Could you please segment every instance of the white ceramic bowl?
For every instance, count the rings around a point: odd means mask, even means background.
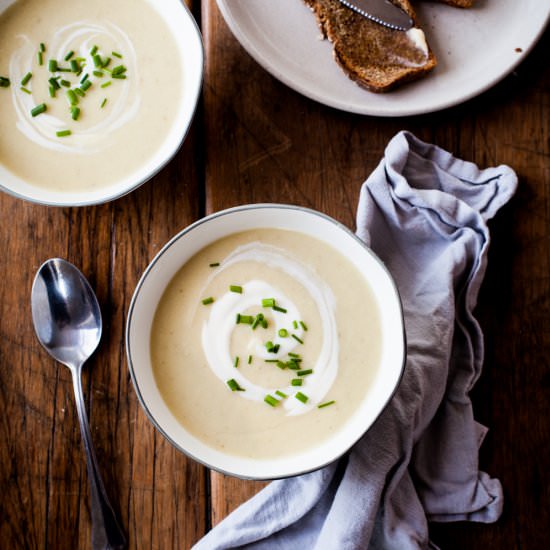
[[[80,206],[103,203],[116,199],[132,191],[147,181],[169,162],[181,146],[191,124],[202,86],[204,55],[201,35],[195,20],[182,0],[170,0],[156,1],[146,0],[159,14],[170,30],[180,52],[181,70],[184,75],[180,103],[174,106],[173,125],[156,152],[147,162],[120,180],[94,191],[76,192],[59,192],[31,185],[0,164],[0,189],[14,196],[34,202],[54,206]],[[0,14],[13,3],[13,0],[0,0]]]
[[[164,246],[145,271],[137,286],[129,310],[126,331],[127,356],[133,383],[142,406],[152,422],[174,446],[193,458],[211,468],[235,476],[252,479],[274,479],[303,473],[317,469],[335,460],[348,450],[374,422],[393,394],[400,380],[404,366],[405,354],[404,326],[400,298],[392,278],[382,263],[368,247],[345,227],[327,216],[315,211],[295,206],[268,204],[259,204],[238,207],[213,214],[187,227]],[[254,460],[225,454],[208,446],[188,432],[175,418],[165,403],[156,385],[150,359],[150,334],[155,311],[165,289],[178,270],[197,252],[214,241],[232,233],[258,228],[271,227],[299,231],[328,243],[349,259],[370,283],[380,310],[382,329],[381,363],[357,411],[342,429],[328,440],[311,449],[294,456],[268,460]]]

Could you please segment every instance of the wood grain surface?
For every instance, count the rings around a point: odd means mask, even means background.
[[[48,257],[64,257],[84,271],[97,293],[103,313],[104,331],[101,345],[85,369],[84,387],[98,462],[132,549],[188,548],[212,526],[264,485],[214,474],[176,451],[150,424],[139,405],[127,370],[123,334],[129,302],[142,270],[171,236],[205,214],[242,203],[277,202],[305,205],[323,211],[353,229],[360,186],[381,159],[386,143],[402,128],[482,166],[510,164],[520,178],[519,192],[491,223],[492,241],[487,274],[477,312],[487,339],[484,372],[472,395],[477,419],[491,428],[481,450],[481,467],[503,482],[506,501],[503,517],[494,525],[456,524],[431,525],[432,540],[444,549],[547,548],[550,531],[550,100],[549,31],[519,68],[489,91],[464,104],[438,113],[409,118],[385,119],[348,114],[311,102],[277,81],[255,63],[232,36],[212,0],[191,6],[203,32],[206,60],[203,93],[190,135],[173,161],[154,178],[132,194],[106,205],[82,208],[56,208],[33,205],[4,194],[0,196],[0,241],[4,243],[0,264],[0,548],[90,549],[90,526],[87,479],[69,371],[48,357],[34,337],[29,304],[30,289],[36,269]]]

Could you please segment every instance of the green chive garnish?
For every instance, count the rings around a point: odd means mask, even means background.
[[[240,359],[238,355],[236,358],[235,356],[234,364],[234,368],[237,368],[239,364]]]
[[[276,305],[275,304],[272,308],[273,310],[278,312],[287,313],[287,310],[283,308]]]
[[[59,137],[63,137],[70,136],[72,132],[68,129],[60,131],[58,131],[56,132],[56,136]]]
[[[120,53],[113,51],[112,50],[112,55],[117,58],[122,59],[123,57]]]
[[[40,52],[45,52],[46,50],[45,44],[44,43],[40,43],[39,48]]]
[[[262,324],[264,321],[264,317],[261,313],[257,315],[252,325],[252,329],[254,330],[256,329],[258,325]]]
[[[217,267],[221,264],[219,262],[216,262],[209,264],[209,267],[214,268],[212,267]]]
[[[89,73],[86,73],[80,81],[80,83],[81,85],[88,80],[89,76]]]
[[[252,355],[250,355],[249,354],[247,363],[250,364],[252,363]]]
[[[68,81],[66,80],[62,80],[61,79],[60,84],[65,87],[70,87],[71,85],[72,84]]]
[[[110,63],[112,58],[108,57],[102,62],[102,68],[107,68]]]
[[[300,359],[300,355],[292,352],[290,352],[287,354],[291,357],[298,359]]]
[[[112,81],[108,81],[104,83],[101,86],[101,88],[106,88],[112,84]]]
[[[74,59],[73,58],[70,62],[71,71],[75,73],[77,73],[81,70],[80,65],[78,61]]]
[[[295,395],[295,398],[305,404],[308,400],[309,399],[306,395],[301,392],[297,392]]]
[[[271,406],[274,407],[278,405],[279,401],[275,398],[269,394],[265,396],[264,401]]]
[[[287,365],[290,370],[300,370],[300,365],[293,360],[287,362]]]
[[[103,62],[100,55],[96,54],[93,54],[92,57],[94,65],[97,68],[102,68],[103,66]]]
[[[86,91],[92,86],[92,82],[90,80],[86,80],[81,84],[80,88],[84,91]]]
[[[27,94],[32,95],[32,92],[30,90],[23,86],[22,87],[21,85],[20,90]]]
[[[112,69],[112,74],[113,76],[125,73],[127,69],[126,68],[124,65],[120,65]]]
[[[104,108],[104,106],[105,106],[107,102],[107,98],[104,98],[100,106],[100,108]]]
[[[230,285],[229,289],[230,289],[231,292],[242,294],[243,290],[242,286],[234,285]]]
[[[95,54],[96,54],[98,50],[98,46],[96,45],[94,45],[92,49],[91,49],[89,53],[90,53],[91,56],[95,56]]]
[[[94,76],[98,77],[99,78],[103,77],[104,75],[105,74],[101,71],[95,70],[93,72]]]
[[[282,370],[285,370],[287,368],[287,364],[285,362],[278,360],[276,364],[276,366]]]
[[[279,390],[277,390],[276,389],[275,394],[283,399],[288,397],[288,395],[283,392]]]
[[[240,323],[252,325],[254,321],[254,317],[249,315],[241,315],[240,318]]]
[[[60,85],[57,78],[50,78],[49,81],[50,85],[56,90],[60,89]]]
[[[78,120],[80,113],[80,108],[79,108],[75,106],[71,108],[71,116],[74,121]]]
[[[56,72],[58,69],[58,65],[56,60],[54,59],[50,59],[48,63],[48,70],[51,72]]]
[[[204,299],[203,298],[202,303],[204,305],[208,305],[214,302],[214,298],[212,297],[208,297]]]
[[[26,86],[26,85],[32,77],[33,76],[31,72],[28,72],[23,78],[21,81],[21,86]]]
[[[245,391],[237,382],[235,379],[231,379],[226,382],[229,387],[232,391]]]
[[[115,74],[117,75],[112,75],[112,78],[115,79],[125,79],[127,78],[126,75],[122,74]]]
[[[262,307],[273,307],[275,304],[275,299],[271,298],[266,298],[268,299],[262,299]]]
[[[302,327],[304,331],[308,331],[308,327],[306,325],[303,321],[299,321],[299,322]]]
[[[294,329],[298,329],[298,323],[295,319],[293,322],[293,327]]]
[[[288,336],[288,330],[283,328],[278,331],[278,335],[283,338]]]
[[[77,95],[81,97],[85,97],[86,94],[85,93],[81,88],[75,88],[74,91]]]
[[[298,377],[299,376],[306,376],[313,373],[313,369],[307,369],[303,370],[300,370],[296,373]]]
[[[266,363],[276,363],[280,360],[276,359],[268,359],[263,361]]]
[[[73,56],[74,55],[74,51],[72,50],[68,52],[64,59],[65,61],[69,61]]]
[[[46,104],[42,103],[34,107],[31,111],[32,118],[33,117],[35,117],[43,113],[47,110],[47,108]]]
[[[335,403],[335,400],[331,400],[331,401],[326,402],[318,405],[317,408],[321,409],[322,408],[327,407]]]
[[[58,72],[72,72],[70,68],[67,68],[58,66],[57,69]]]
[[[290,335],[297,341],[301,344],[305,343],[299,338],[299,337],[294,334]]]
[[[55,98],[56,96],[56,90],[53,86],[49,86],[49,94],[51,98]]]
[[[0,76],[0,87],[2,87],[6,88],[10,86],[10,82],[9,78]]]
[[[296,378],[291,380],[291,385],[294,386],[302,386],[303,383],[303,379],[299,378]]]
[[[79,102],[77,95],[76,96],[75,91],[69,89],[69,90],[66,91],[66,96],[68,100],[71,105],[77,105]]]
[[[37,60],[39,65],[42,66],[43,64],[43,54],[40,50],[37,54]]]

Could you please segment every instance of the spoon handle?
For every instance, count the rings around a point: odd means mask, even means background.
[[[90,494],[92,529],[92,550],[119,550],[125,547],[126,543],[125,536],[117,520],[116,516],[108,499],[99,470],[90,432],[88,420],[84,402],[81,378],[82,366],[71,368],[77,409],[86,458],[88,477],[90,488]]]

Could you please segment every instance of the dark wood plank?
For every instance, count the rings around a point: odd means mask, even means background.
[[[549,535],[550,515],[543,503],[549,498],[550,417],[547,397],[549,342],[548,326],[550,157],[550,73],[545,60],[550,41],[548,32],[529,57],[513,74],[489,91],[463,105],[430,115],[396,119],[382,119],[341,113],[303,98],[270,76],[251,59],[232,36],[212,0],[203,6],[203,29],[207,51],[205,91],[205,138],[208,148],[206,171],[207,212],[215,211],[238,204],[271,201],[298,204],[321,210],[353,228],[360,185],[380,161],[386,144],[397,131],[407,128],[426,141],[433,142],[481,166],[508,164],[516,169],[521,180],[518,195],[491,225],[494,237],[487,280],[482,290],[478,312],[487,338],[487,357],[484,374],[473,395],[477,418],[492,428],[481,452],[481,467],[502,480],[506,495],[506,510],[498,524],[482,526],[469,524],[433,525],[433,539],[444,548],[539,548]],[[261,484],[212,475],[212,519],[213,525],[260,488]]]

